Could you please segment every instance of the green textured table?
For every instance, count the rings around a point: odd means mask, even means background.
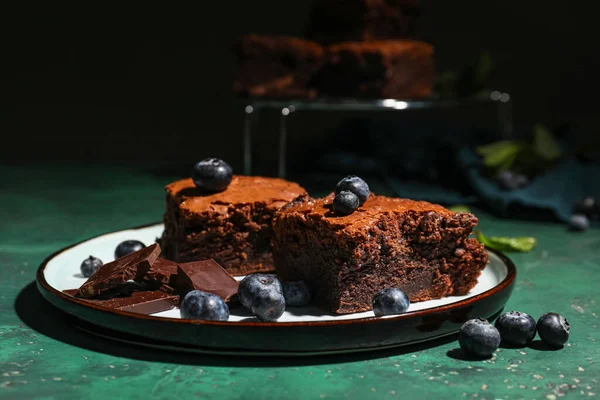
[[[100,167],[0,167],[0,267],[3,273],[0,283],[0,398],[71,398],[75,399],[138,398],[176,398],[302,399],[341,398],[358,399],[413,398],[546,399],[598,396],[600,377],[598,335],[600,300],[596,301],[600,280],[600,230],[571,234],[561,225],[500,220],[479,212],[481,228],[490,235],[535,235],[539,241],[538,247],[529,254],[510,254],[519,269],[518,282],[507,307],[529,313],[536,318],[544,312],[555,311],[565,315],[573,326],[571,340],[563,350],[549,351],[535,342],[534,348],[498,350],[494,358],[484,361],[461,360],[454,338],[397,350],[348,356],[278,359],[233,358],[171,353],[125,345],[91,336],[71,327],[69,319],[43,300],[34,285],[35,271],[44,258],[58,249],[94,235],[160,220],[163,209],[163,185],[174,177],[141,170]]]

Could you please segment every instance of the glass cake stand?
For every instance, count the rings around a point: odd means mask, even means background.
[[[498,127],[504,138],[510,138],[513,129],[511,96],[507,93],[493,91],[488,94],[462,99],[425,98],[421,99],[371,99],[367,100],[351,99],[287,100],[247,99],[238,101],[244,106],[245,113],[243,135],[243,158],[244,174],[252,175],[252,125],[261,110],[280,110],[280,120],[278,140],[278,158],[277,175],[282,178],[286,176],[287,158],[286,160],[287,147],[288,125],[292,116],[301,112],[322,111],[340,111],[344,112],[363,111],[376,111],[399,112],[406,110],[445,108],[476,104],[490,104],[496,107]]]

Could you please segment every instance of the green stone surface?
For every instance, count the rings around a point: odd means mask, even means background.
[[[600,378],[598,332],[600,308],[596,298],[600,284],[600,230],[574,233],[557,224],[502,220],[476,210],[483,232],[495,236],[528,235],[537,237],[539,244],[531,253],[510,253],[518,268],[518,281],[507,308],[527,312],[536,318],[546,311],[561,312],[572,324],[571,339],[562,350],[548,351],[540,347],[519,349],[499,349],[491,360],[479,361],[465,360],[459,355],[455,338],[389,351],[356,355],[282,359],[207,356],[152,350],[105,340],[72,328],[68,318],[43,300],[34,285],[35,271],[44,258],[58,249],[95,235],[160,220],[164,207],[163,185],[176,177],[148,171],[108,167],[54,166],[26,167],[0,166],[0,269],[0,399],[78,399],[145,398],[184,399],[196,397],[206,399],[364,399],[409,398],[447,399],[468,398],[489,399],[519,399],[587,398],[598,395]]]

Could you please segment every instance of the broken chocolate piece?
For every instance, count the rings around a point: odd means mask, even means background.
[[[120,258],[104,265],[95,272],[78,290],[77,295],[80,297],[90,298],[123,284],[128,281],[141,278],[147,273],[160,254],[161,250],[158,244],[153,244],[143,249]]]
[[[199,290],[220,296],[223,300],[227,301],[237,293],[238,283],[233,277],[216,262],[211,259],[179,264],[178,273],[177,277],[174,282],[176,289],[180,291],[182,295],[192,290]]]
[[[149,271],[143,277],[138,280],[145,285],[150,290],[159,290],[168,293],[174,293],[173,280],[177,275],[178,271],[178,264],[163,258],[158,258],[152,265]]]
[[[119,310],[147,315],[169,310],[173,308],[179,304],[179,296],[172,296],[160,291],[141,291],[133,292],[129,297],[116,297],[109,299],[81,299],[87,302],[105,307]],[[63,290],[63,292],[76,297],[77,289]]]

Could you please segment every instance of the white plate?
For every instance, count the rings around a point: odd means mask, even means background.
[[[271,355],[290,355],[356,351],[378,348],[386,348],[420,342],[455,333],[463,322],[472,317],[492,317],[502,310],[512,291],[517,270],[510,260],[500,253],[488,251],[490,261],[482,273],[477,284],[471,292],[464,296],[454,296],[411,304],[408,311],[401,315],[376,318],[372,311],[342,315],[334,315],[316,307],[290,308],[276,323],[261,323],[242,307],[233,307],[228,322],[181,320],[178,308],[148,316],[101,307],[64,294],[62,290],[79,288],[87,280],[80,273],[80,263],[91,254],[106,263],[113,260],[115,247],[123,241],[134,239],[149,245],[162,235],[163,225],[158,224],[105,234],[66,248],[49,257],[39,268],[37,277],[38,287],[45,298],[56,306],[87,324],[86,330],[104,336],[111,336],[120,340],[167,348],[177,348],[181,350]]]
[[[58,255],[47,263],[44,273],[45,278],[49,285],[59,291],[78,288],[87,280],[80,273],[81,262],[90,255],[100,258],[105,263],[114,260],[114,251],[117,245],[123,241],[132,239],[139,240],[146,244],[153,243],[157,237],[161,236],[163,229],[163,225],[159,224],[140,229],[126,230],[100,236],[80,244]],[[414,303],[410,305],[408,312],[427,309],[455,303],[475,296],[493,288],[506,278],[508,270],[501,258],[494,253],[490,253],[490,262],[483,271],[476,286],[465,296],[450,296],[445,298]],[[358,319],[375,316],[372,311],[341,315],[330,314],[317,307],[302,307],[285,311],[279,322],[297,322]],[[252,315],[240,308],[234,308],[230,316],[230,322],[246,320]],[[181,318],[178,308],[152,315],[168,318]],[[235,277],[240,281],[244,277]]]

